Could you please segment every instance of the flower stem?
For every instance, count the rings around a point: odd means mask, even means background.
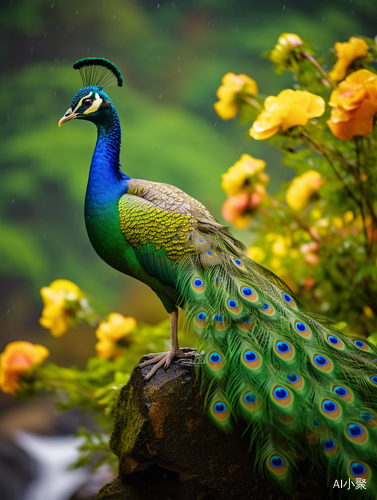
[[[337,169],[334,164],[330,158],[330,156],[336,156],[323,149],[321,145],[317,143],[304,132],[300,134],[311,143],[315,146],[317,153],[321,155],[326,159],[333,170],[337,177],[343,185],[344,188],[350,198],[354,200],[361,212],[361,201],[357,199],[357,198],[350,189],[348,185]],[[347,161],[346,163],[351,167],[351,166]],[[340,158],[336,157],[339,161],[340,161]]]
[[[309,53],[305,51],[301,51],[301,55],[310,61],[320,72],[321,73],[332,88],[335,89],[336,87],[335,83],[331,80],[329,76],[319,63],[318,63],[316,59],[309,54]]]
[[[249,96],[245,95],[242,97],[243,101],[244,101],[250,104],[255,107],[258,111],[262,111],[263,107],[253,98]]]

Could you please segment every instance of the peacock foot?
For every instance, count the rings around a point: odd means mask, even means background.
[[[148,357],[149,359],[138,365],[139,368],[142,368],[148,365],[156,363],[156,364],[148,374],[143,378],[146,380],[150,379],[158,369],[164,365],[165,370],[169,367],[175,356],[179,358],[191,356],[195,354],[196,350],[192,348],[175,348],[163,353],[159,353],[149,354]]]

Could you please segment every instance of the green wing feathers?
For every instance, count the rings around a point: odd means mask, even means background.
[[[197,334],[205,351],[205,377],[209,385],[207,400],[209,416],[225,432],[231,431],[232,421],[242,418],[251,426],[251,441],[256,447],[262,472],[267,473],[283,486],[288,487],[300,456],[314,456],[318,466],[322,464],[332,480],[349,477],[355,482],[367,478],[367,488],[359,498],[374,498],[377,485],[377,349],[364,340],[349,339],[336,324],[326,320],[321,320],[305,311],[289,289],[279,278],[246,257],[239,244],[224,231],[216,236],[195,229],[190,235],[191,243],[197,254],[183,259],[178,268],[178,288],[188,327]]]

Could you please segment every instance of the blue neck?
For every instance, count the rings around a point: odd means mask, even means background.
[[[112,106],[106,113],[105,120],[102,115],[101,123],[96,123],[98,134],[97,141],[91,164],[86,196],[86,203],[103,205],[110,203],[116,198],[116,199],[127,190],[127,180],[130,178],[120,170],[120,165],[119,160],[121,140],[121,131],[119,119],[114,106]]]

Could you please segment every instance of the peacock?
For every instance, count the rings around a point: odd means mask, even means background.
[[[327,471],[328,481],[352,479],[359,498],[376,498],[377,484],[377,348],[365,340],[349,338],[337,323],[307,312],[286,284],[270,271],[247,257],[244,245],[232,236],[229,229],[219,224],[202,204],[181,190],[171,185],[132,178],[122,172],[119,161],[121,138],[121,127],[115,107],[102,88],[112,85],[123,86],[120,70],[107,59],[91,57],[79,60],[72,66],[81,73],[83,86],[74,97],[70,107],[59,122],[59,126],[73,119],[86,120],[97,125],[98,136],[91,164],[85,200],[85,222],[90,241],[100,257],[112,267],[147,284],[159,297],[170,316],[170,349],[167,353],[153,354],[141,366],[154,365],[145,378],[149,379],[161,366],[168,368],[174,357],[186,357],[192,353],[179,348],[177,339],[178,307],[184,312],[186,329],[195,332],[203,349],[209,417],[225,432],[230,432],[234,421],[242,417],[250,425],[251,441],[255,447],[261,470],[272,477],[283,489],[289,487],[301,456],[310,456],[314,465],[322,466]]]

